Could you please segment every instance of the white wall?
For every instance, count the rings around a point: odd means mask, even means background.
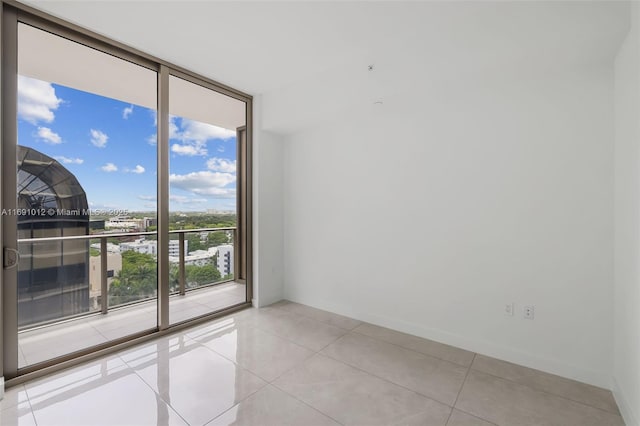
[[[377,111],[363,107],[363,114],[296,133],[284,147],[285,296],[289,299],[594,384],[610,387],[611,382],[613,246],[613,72],[611,64],[574,70],[539,69],[513,70],[444,88],[440,92],[387,100]],[[523,320],[523,305],[535,305],[536,319]],[[510,318],[502,312],[507,302],[515,302],[516,315]]]
[[[284,297],[283,284],[283,205],[282,182],[283,176],[282,153],[282,138],[277,134],[263,130],[261,125],[262,113],[262,100],[259,95],[254,100],[253,174],[253,184],[254,276],[254,306],[265,306],[280,300]]]
[[[614,394],[628,426],[640,425],[640,244],[640,9],[635,2],[632,6],[632,28],[616,59],[615,68],[615,117],[616,121],[615,154],[615,272],[614,307]]]

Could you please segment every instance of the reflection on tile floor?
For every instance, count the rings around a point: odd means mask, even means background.
[[[19,368],[30,365],[142,331],[155,328],[157,320],[156,307],[156,299],[111,310],[106,315],[94,314],[72,320],[20,332],[18,337],[19,349]],[[185,296],[174,295],[170,299],[170,322],[173,324],[243,302],[245,301],[245,284],[226,283],[214,286],[187,292]]]
[[[245,310],[215,321],[153,340],[96,361],[8,389],[0,405],[0,425],[274,425],[421,425],[460,426],[575,425],[622,426],[623,422],[609,391],[375,326],[294,303],[283,301],[266,308]]]

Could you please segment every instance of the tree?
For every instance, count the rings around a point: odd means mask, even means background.
[[[199,234],[188,234],[185,236],[185,240],[188,241],[188,251],[190,252],[198,250],[202,250],[207,248],[201,242]]]
[[[117,305],[147,298],[154,297],[157,293],[157,267],[155,258],[152,255],[140,253],[133,251],[125,251],[122,255],[122,268],[116,275],[109,288],[109,305]]]
[[[229,242],[229,238],[226,231],[217,231],[215,232],[210,232],[208,235],[207,240],[209,244],[211,247],[226,244],[230,243]]]
[[[187,265],[185,270],[186,274],[186,281],[188,287],[196,287],[212,283],[219,281],[221,277],[219,271],[212,265],[197,266],[195,265]]]

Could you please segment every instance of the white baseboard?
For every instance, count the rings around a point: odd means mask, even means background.
[[[622,416],[625,422],[626,426],[640,426],[640,421],[637,413],[635,413],[630,403],[624,394],[617,381],[614,376],[612,380],[612,391],[616,402],[618,406]]]
[[[505,347],[478,337],[471,337],[458,335],[441,330],[435,329],[389,317],[380,316],[364,312],[355,311],[352,307],[333,304],[332,302],[321,303],[288,296],[286,299],[377,325],[435,341],[524,366],[607,389],[611,389],[611,377],[610,372],[595,371],[579,367],[556,360],[539,357],[513,348]]]

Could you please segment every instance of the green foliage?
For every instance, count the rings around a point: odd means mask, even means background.
[[[194,265],[188,265],[185,267],[186,279],[186,284],[188,288],[196,287],[220,281],[220,273],[215,266],[211,265],[198,266]]]
[[[235,227],[237,222],[236,215],[224,215],[206,214],[203,213],[199,214],[190,214],[186,215],[171,214],[169,220],[171,230],[184,229],[215,228],[216,227]]]
[[[152,255],[140,253],[133,251],[126,251],[122,253],[122,268],[116,275],[109,288],[109,305],[112,306],[148,298],[153,297],[157,294],[157,271],[156,260]]]
[[[218,231],[216,232],[210,232],[208,235],[207,241],[210,247],[219,246],[219,245],[228,244],[229,242],[229,238],[226,231]]]
[[[122,270],[117,273],[109,288],[109,305],[113,306],[145,299],[155,297],[157,293],[157,267],[155,258],[151,255],[139,253],[132,251],[124,251],[122,255],[123,264]],[[189,265],[185,267],[186,288],[193,288],[221,281],[221,274],[213,264],[208,264],[203,266]],[[171,293],[177,291],[179,287],[179,268],[177,264],[172,264],[169,271],[169,284]]]
[[[90,247],[90,256],[95,257],[100,256],[100,250],[98,250],[92,247]]]
[[[136,267],[137,266],[146,265],[156,267],[156,261],[153,255],[141,253],[131,250],[126,250],[122,254],[123,269],[128,266]]]
[[[198,250],[205,250],[209,247],[207,246],[201,242],[200,238],[199,233],[195,233],[197,234],[186,234],[185,236],[185,240],[188,241],[188,251],[190,252]]]

